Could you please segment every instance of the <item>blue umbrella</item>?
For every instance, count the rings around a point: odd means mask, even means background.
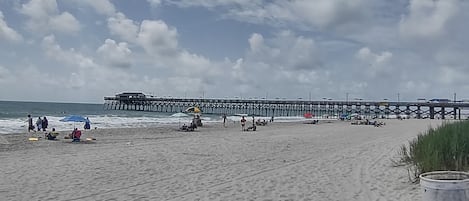
[[[66,122],[74,122],[73,125],[74,129],[75,127],[75,122],[86,122],[86,118],[82,116],[78,115],[69,115],[59,121]]]
[[[66,122],[74,122],[73,125],[74,123],[73,127],[75,128],[75,122],[85,122],[87,119],[85,117],[78,115],[69,115],[59,121]]]
[[[86,118],[82,116],[78,115],[69,115],[59,121],[66,122],[85,122],[86,120]]]

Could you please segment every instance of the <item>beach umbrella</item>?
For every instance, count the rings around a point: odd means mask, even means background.
[[[201,112],[200,108],[196,107],[190,107],[185,110],[187,112],[197,113],[201,113],[202,111]]]
[[[58,121],[67,122],[74,122],[73,126],[74,126],[75,129],[75,123],[78,122],[86,122],[86,118],[82,116],[78,115],[70,115],[68,116],[67,116],[60,120]]]
[[[78,115],[69,115],[59,121],[66,122],[85,122],[86,120],[86,118],[82,116]]]
[[[79,115],[70,115],[58,121],[67,122],[73,122],[73,126],[75,129],[75,123],[78,122],[85,122],[88,120],[84,117]]]

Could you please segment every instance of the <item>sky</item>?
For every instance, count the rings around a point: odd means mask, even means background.
[[[212,0],[0,0],[0,100],[60,102],[103,103],[103,96],[111,96],[123,92],[139,92],[160,97],[269,99],[338,100],[366,100],[415,101],[419,98],[446,98],[469,99],[469,39],[469,11],[469,1],[463,0]]]

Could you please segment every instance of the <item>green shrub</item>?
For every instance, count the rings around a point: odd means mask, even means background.
[[[422,173],[441,170],[446,170],[465,171],[469,170],[469,121],[457,121],[459,122],[448,123],[444,123],[436,129],[430,128],[425,132],[418,135],[416,139],[410,140],[408,146],[402,145],[399,153],[401,156],[401,162],[411,165],[409,169],[413,172],[415,177]]]

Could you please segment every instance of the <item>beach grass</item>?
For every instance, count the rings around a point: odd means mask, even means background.
[[[409,168],[416,178],[422,173],[433,171],[445,170],[464,171],[469,170],[469,121],[459,121],[450,123],[447,122],[436,128],[428,128],[428,130],[420,134],[414,139],[410,141],[408,145],[402,145],[399,152],[401,156],[401,162],[411,165]]]

